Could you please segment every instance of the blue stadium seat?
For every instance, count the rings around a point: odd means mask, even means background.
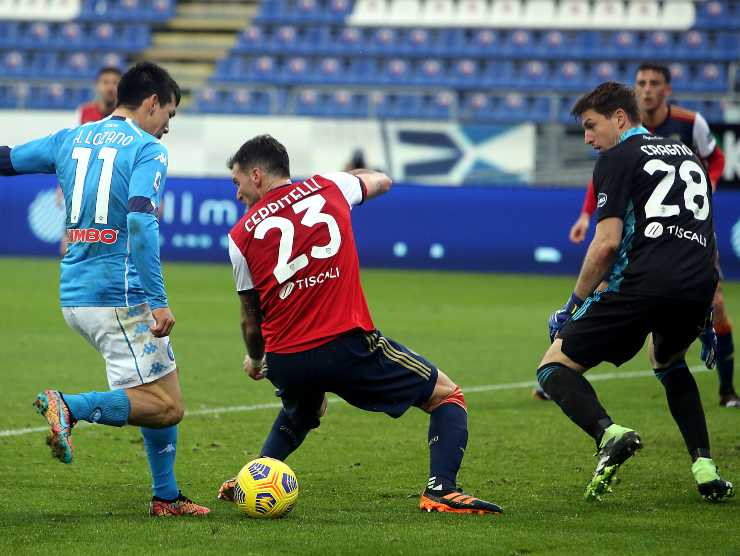
[[[310,82],[312,71],[311,65],[308,58],[298,56],[287,58],[283,61],[282,70],[277,73],[276,78],[271,80],[275,82],[283,83],[287,85],[292,84],[298,84]]]
[[[366,47],[365,42],[365,38],[361,30],[355,27],[344,27],[340,32],[337,38],[336,43],[337,52],[348,54],[358,54],[364,51]]]
[[[263,0],[260,4],[260,8],[253,20],[254,23],[261,24],[266,24],[283,23],[290,19],[290,4],[289,0]]]
[[[542,90],[550,87],[552,80],[550,69],[547,62],[535,60],[526,63],[515,73],[515,81],[518,87],[524,90]]]
[[[584,89],[585,75],[583,64],[575,61],[566,61],[557,65],[551,79],[551,84],[553,88],[565,91],[578,91]]]
[[[538,96],[527,99],[529,106],[526,121],[531,121],[537,123],[545,123],[550,121],[550,98]]]
[[[335,38],[330,27],[318,25],[303,27],[302,39],[300,45],[301,53],[305,55],[332,55],[338,53],[335,43]]]
[[[102,48],[107,49],[111,48],[113,42],[118,43],[120,40],[120,29],[117,30],[111,23],[105,22],[93,24],[92,31],[87,38],[87,43],[91,48],[98,49]]]
[[[676,49],[674,38],[671,34],[664,31],[654,31],[647,34],[643,43],[639,46],[641,58],[649,60],[668,60],[675,59]]]
[[[436,40],[433,41],[434,47],[430,53],[431,55],[448,57],[453,56],[460,56],[465,55],[468,45],[468,41],[466,35],[465,30],[457,28],[444,28],[436,31],[437,35]]]
[[[61,77],[79,79],[93,79],[97,70],[97,65],[93,63],[90,54],[83,52],[73,52],[63,57],[63,61],[62,65],[57,72],[53,72],[52,75],[57,75]]]
[[[380,73],[375,81],[383,84],[396,85],[407,84],[412,81],[411,72],[411,66],[407,60],[399,58],[391,58],[384,62]]]
[[[302,116],[319,116],[324,115],[326,109],[327,101],[326,94],[314,89],[304,89],[299,90],[295,99],[295,114]]]
[[[680,34],[678,41],[676,42],[674,54],[676,58],[689,60],[702,59],[709,59],[713,49],[709,48],[709,40],[706,32],[698,30],[692,30]]]
[[[328,0],[328,4],[326,9],[324,18],[326,23],[335,24],[342,24],[352,12],[353,6],[353,2],[349,0]]]
[[[578,99],[576,96],[564,96],[559,99],[558,104],[558,110],[557,119],[560,123],[572,125],[576,125],[576,121],[570,112]]]
[[[724,29],[732,26],[732,14],[729,8],[729,4],[725,1],[715,0],[708,0],[704,2],[698,2],[696,6],[697,10],[696,14],[695,27],[701,29]]]
[[[488,123],[496,120],[496,116],[498,99],[486,94],[480,92],[471,94],[465,96],[459,114],[460,118],[464,121],[469,121],[475,123]]]
[[[208,113],[215,113],[222,112],[224,108],[223,95],[218,91],[212,87],[206,86],[199,90],[195,99],[195,110],[199,112]]]
[[[232,91],[228,96],[225,107],[228,112],[232,112],[244,114],[253,114],[266,115],[270,113],[270,102],[269,95],[263,91],[256,91],[248,89],[240,88]]]
[[[531,32],[524,30],[517,30],[508,34],[502,42],[501,49],[502,54],[508,58],[531,58],[537,55],[537,46],[532,36]]]
[[[52,42],[53,30],[50,24],[43,22],[36,22],[27,26],[22,33],[17,39],[16,46],[34,49],[45,48]]]
[[[380,118],[395,119],[413,119],[422,117],[422,100],[420,96],[411,94],[402,94],[390,93],[382,96],[382,102],[376,104],[376,113]]]
[[[12,21],[0,21],[0,47],[15,48],[22,34],[21,26],[20,23]]]
[[[56,48],[80,50],[84,48],[87,43],[87,34],[80,24],[74,22],[70,22],[62,25],[57,31],[52,39],[52,43]]]
[[[232,79],[239,81],[271,82],[278,82],[278,66],[275,58],[268,56],[260,56],[250,60],[246,63],[245,72],[241,72],[235,75],[231,73]],[[235,70],[238,65],[238,63],[233,66],[229,69]]]
[[[517,86],[518,82],[516,76],[514,63],[510,61],[488,60],[484,62],[484,67],[482,72],[480,85],[484,87],[493,88],[509,88]]]
[[[719,32],[716,37],[715,47],[706,51],[707,58],[714,60],[725,60],[729,62],[738,61],[740,50],[740,33],[735,31],[731,32]],[[738,18],[737,27],[740,30],[740,7],[737,7]]]
[[[365,46],[364,50],[371,55],[380,55],[385,56],[398,54],[398,45],[399,39],[397,30],[392,28],[386,28],[382,27],[373,31]]]
[[[11,77],[24,76],[27,72],[27,67],[28,61],[25,55],[19,51],[8,51],[2,57],[2,62],[0,66],[0,75]]]
[[[640,47],[638,35],[630,31],[611,32],[602,34],[597,48],[593,55],[601,58],[634,59],[638,58],[640,54]]]
[[[318,0],[294,0],[293,9],[289,12],[291,21],[299,25],[314,24],[320,23],[323,19],[322,8]]]
[[[9,109],[18,107],[19,102],[16,86],[10,85],[0,85],[0,108],[5,109]]]
[[[419,62],[417,66],[417,70],[414,75],[414,82],[419,85],[424,86],[439,86],[445,83],[446,77],[445,65],[443,60],[438,58],[430,58]]]
[[[378,59],[366,57],[357,57],[351,59],[347,73],[346,83],[362,85],[373,84],[377,82],[377,76],[381,71]]]
[[[345,82],[346,78],[346,69],[341,59],[337,57],[328,57],[319,60],[317,68],[313,73],[316,82],[320,84],[335,84]]]
[[[479,56],[485,56],[496,55],[501,47],[502,39],[499,33],[490,29],[481,29],[473,32],[470,40],[467,46],[467,50],[470,55]]]
[[[674,91],[691,90],[693,87],[691,74],[688,65],[684,63],[673,63],[668,66],[671,73],[671,84]]]
[[[691,80],[688,88],[697,91],[726,92],[728,89],[728,83],[726,69],[722,64],[710,63],[708,64],[701,64],[696,70],[695,78]]]
[[[366,118],[368,115],[368,95],[361,93],[353,93],[347,90],[339,89],[330,94],[327,99],[327,116],[336,117],[359,118]]]
[[[600,62],[592,65],[591,70],[583,81],[582,85],[588,88],[593,88],[606,81],[620,81],[624,82],[629,81],[619,74],[619,70],[617,64],[613,62]]]
[[[502,100],[496,107],[494,114],[496,121],[503,123],[515,123],[525,121],[529,118],[529,110],[530,104],[525,96],[516,93],[512,93],[505,96]]]
[[[433,38],[432,33],[426,29],[420,28],[413,28],[407,30],[398,41],[397,48],[398,53],[402,55],[411,56],[427,55],[434,50]]]
[[[298,30],[295,26],[289,25],[285,25],[274,29],[272,33],[267,40],[263,42],[263,52],[277,54],[300,53],[301,38]]]
[[[253,25],[247,28],[239,34],[238,38],[233,50],[234,52],[247,53],[253,53],[262,51],[266,38],[265,33],[262,27]]]
[[[470,89],[480,87],[481,69],[478,61],[473,59],[462,59],[453,62],[449,74],[448,83],[453,87],[460,89]]]
[[[536,46],[536,52],[534,55],[538,57],[555,58],[569,58],[577,55],[573,46],[574,40],[570,38],[568,33],[557,30],[553,30],[543,33],[539,41]]]
[[[430,95],[426,95],[422,97],[420,111],[420,116],[424,118],[439,120],[449,120],[453,115],[455,99],[453,94],[447,91],[443,91]]]

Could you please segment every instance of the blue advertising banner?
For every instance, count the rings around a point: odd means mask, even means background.
[[[437,269],[564,274],[578,273],[586,245],[572,245],[566,235],[580,208],[583,191],[570,189],[506,187],[438,187],[395,185],[389,194],[354,209],[352,216],[362,265],[371,267]],[[226,235],[245,209],[234,198],[234,185],[227,179],[169,178],[161,220],[162,260],[228,262]],[[0,179],[0,214],[6,230],[0,237],[0,255],[24,255],[53,256],[58,253],[58,242],[64,229],[64,208],[58,204],[54,176],[19,176]],[[725,277],[740,279],[740,191],[720,191],[714,196],[715,220]]]

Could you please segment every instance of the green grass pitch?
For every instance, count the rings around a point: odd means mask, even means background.
[[[507,512],[500,517],[428,514],[417,510],[418,495],[427,477],[426,415],[414,409],[398,420],[362,412],[340,401],[331,404],[323,424],[289,460],[303,489],[295,511],[286,519],[269,522],[243,519],[232,506],[214,500],[220,483],[257,454],[277,410],[243,408],[277,401],[268,382],[254,383],[240,371],[244,352],[238,328],[238,309],[228,265],[167,264],[164,272],[177,325],[172,336],[189,415],[181,425],[176,469],[182,491],[214,510],[207,519],[152,520],[145,514],[150,492],[146,461],[138,429],[85,426],[75,430],[75,462],[67,467],[51,459],[41,431],[12,436],[3,433],[44,424],[30,407],[36,393],[46,386],[73,392],[107,388],[102,359],[63,322],[57,301],[58,265],[52,260],[2,259],[0,263],[0,348],[0,502],[0,550],[9,555],[26,553],[89,554],[326,554],[740,554],[740,498],[718,506],[705,503],[695,490],[688,455],[667,409],[661,385],[651,376],[608,377],[616,370],[607,365],[591,372],[599,395],[616,422],[639,429],[646,448],[621,469],[621,481],[601,504],[586,503],[581,496],[595,464],[593,443],[552,404],[532,401],[528,385],[547,344],[546,316],[570,294],[574,279],[525,276],[365,270],[363,276],[366,294],[378,328],[434,361],[468,392],[470,439],[459,481],[467,491],[501,504]],[[726,478],[740,483],[740,411],[719,408],[715,373],[703,372],[696,375],[703,396],[715,458]],[[736,323],[740,324],[740,284],[726,284],[727,303]],[[618,371],[646,370],[650,368],[644,352]],[[689,363],[698,368],[697,352],[692,348]]]

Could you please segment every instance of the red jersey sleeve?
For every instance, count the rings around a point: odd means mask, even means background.
[[[716,146],[710,155],[706,158],[707,170],[713,189],[715,189],[723,173],[725,165],[725,156],[719,146]]]
[[[596,197],[593,179],[591,176],[586,190],[582,207],[581,212],[586,213],[590,216],[592,216],[596,208]]]

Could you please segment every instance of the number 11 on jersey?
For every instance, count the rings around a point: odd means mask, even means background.
[[[98,183],[96,197],[96,207],[94,224],[108,224],[109,200],[114,161],[118,153],[117,149],[109,147],[103,147],[98,154],[98,159],[104,161]],[[71,154],[71,158],[77,161],[70,213],[70,223],[75,224],[79,222],[84,186],[87,175],[92,149],[84,147],[75,147]]]

